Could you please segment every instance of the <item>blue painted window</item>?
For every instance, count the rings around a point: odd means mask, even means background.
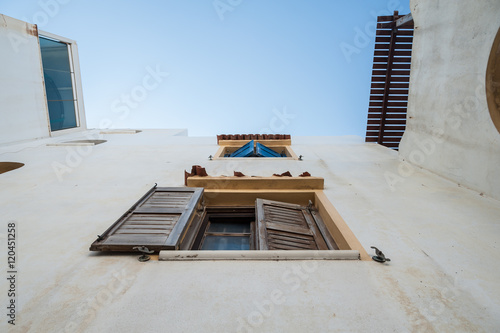
[[[238,149],[234,152],[230,154],[225,154],[224,157],[286,157],[285,152],[279,153],[272,149],[258,142],[254,145],[254,140],[252,140],[246,144]]]
[[[280,154],[273,150],[260,143],[257,143],[256,146],[256,156],[261,157],[282,157],[281,154]]]
[[[229,157],[250,157],[254,156],[254,141],[252,140],[246,144],[231,154],[230,155]]]

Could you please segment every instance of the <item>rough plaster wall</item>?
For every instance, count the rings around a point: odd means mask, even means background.
[[[408,111],[408,122],[406,131],[400,146],[400,154],[401,158],[484,194],[500,200],[500,135],[493,124],[487,106],[485,88],[485,79],[487,63],[493,41],[500,24],[500,1],[496,0],[466,1],[430,1],[412,0],[411,6],[415,27]],[[400,170],[400,176],[405,177],[404,171]]]
[[[25,163],[24,167],[0,175],[0,234],[0,249],[7,249],[7,222],[16,221],[19,271],[16,327],[8,324],[5,307],[0,322],[0,332],[259,332],[497,332],[500,325],[500,266],[493,263],[499,262],[500,206],[497,200],[484,197],[421,169],[391,189],[384,176],[386,172],[396,173],[400,164],[396,152],[354,137],[293,137],[293,150],[304,157],[303,161],[282,160],[207,160],[217,151],[216,138],[177,136],[178,131],[148,130],[135,134],[101,134],[93,130],[0,148],[0,156]],[[137,262],[138,254],[89,253],[88,246],[156,182],[161,186],[183,186],[184,174],[194,164],[202,165],[210,175],[229,175],[237,170],[249,175],[265,176],[289,170],[294,176],[305,171],[325,178],[325,193],[364,247],[372,253],[371,245],[378,246],[392,261],[384,265],[371,261],[264,261],[157,262],[156,257],[146,263]],[[45,144],[90,137],[106,139],[106,143],[95,146],[64,147]],[[4,276],[0,281],[0,306],[7,306],[8,281]],[[271,302],[275,290],[281,295]]]
[[[49,132],[40,56],[37,34],[35,26],[0,14],[0,134],[0,144],[49,136]]]

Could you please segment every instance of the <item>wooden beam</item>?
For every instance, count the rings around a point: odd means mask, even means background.
[[[206,189],[270,189],[275,190],[280,189],[309,190],[319,190],[324,188],[324,178],[320,177],[279,177],[275,176],[269,177],[252,177],[248,176],[242,177],[222,177],[224,176],[206,177],[195,176],[187,178],[187,186],[192,187],[202,187]]]

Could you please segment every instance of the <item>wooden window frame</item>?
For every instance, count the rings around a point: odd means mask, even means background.
[[[230,217],[236,219],[248,219],[250,218],[254,221],[250,221],[250,250],[255,250],[255,208],[251,206],[223,207],[209,207],[205,207],[205,215],[199,229],[198,234],[192,246],[191,250],[201,250],[203,243],[205,237],[209,234],[216,234],[208,231],[211,216],[212,217],[218,218],[223,217]],[[231,233],[231,235],[235,235],[238,233]]]
[[[304,231],[310,239],[315,241],[313,243],[309,242],[316,250],[337,250],[339,249],[330,233],[326,227],[320,215],[312,205],[308,207],[290,203],[278,201],[274,201],[257,198],[254,206],[212,207],[205,207],[205,215],[197,236],[191,250],[202,250],[203,244],[207,235],[232,236],[250,236],[250,250],[258,250],[265,251],[270,250],[270,246],[277,249],[273,239],[277,234],[280,239],[277,246],[284,250],[306,250],[306,246],[303,247],[295,242],[301,238],[300,232]],[[233,220],[244,219],[246,223],[250,223],[250,232],[246,233],[217,233],[209,231],[210,223],[211,218],[222,218],[232,218]],[[298,213],[305,218],[302,220],[307,223],[302,227],[292,224],[285,224],[273,220],[272,216],[266,216],[266,212],[271,208],[278,209]],[[297,249],[297,244],[301,247]]]
[[[275,185],[261,186],[260,189],[250,189],[244,188],[238,189],[234,186],[228,187],[224,189],[216,188],[205,188],[203,196],[205,205],[209,207],[226,206],[224,207],[247,206],[254,206],[257,198],[284,202],[306,206],[311,202],[313,207],[321,217],[330,234],[333,238],[339,249],[334,251],[358,251],[361,260],[371,260],[371,258],[332,203],[331,203],[322,189],[298,189],[294,190],[287,187],[283,189],[276,189]],[[267,181],[279,183],[279,178],[274,178]],[[229,259],[233,254],[227,253]],[[181,253],[179,258],[185,257]],[[269,258],[273,256],[270,252]],[[247,183],[242,185],[247,187]],[[199,259],[204,256],[198,256]],[[219,256],[218,259],[224,259]]]
[[[156,186],[147,193],[100,236],[91,246],[90,250],[103,251],[113,250],[118,251],[135,251],[131,242],[128,247],[114,248],[108,244],[103,243],[119,226],[130,214],[147,212],[156,214],[159,212],[140,207],[155,191],[164,190],[197,192],[196,199],[186,208],[182,210],[182,217],[173,227],[167,240],[160,246],[150,246],[150,250],[160,251],[160,260],[189,260],[207,258],[225,259],[272,260],[277,258],[308,259],[326,259],[352,259],[371,260],[369,256],[335,208],[330,202],[322,190],[260,189],[210,189],[183,187],[169,188],[157,188]],[[201,220],[205,218],[207,210],[213,210],[228,207],[234,210],[240,207],[255,207],[257,198],[305,206],[310,205],[311,209],[318,214],[323,221],[327,231],[337,245],[338,250],[303,250],[299,251],[293,250],[288,254],[283,254],[290,251],[222,251],[190,250],[200,233],[202,226]],[[254,252],[269,252],[265,255]],[[169,213],[169,209],[164,209],[163,213]],[[315,252],[306,254],[302,252],[309,251]],[[148,245],[139,243],[134,246]],[[237,254],[233,252],[246,252]],[[219,252],[217,255],[212,252]]]
[[[227,157],[223,156],[229,151],[231,153],[235,151],[251,141],[252,140],[219,140],[219,148],[214,155],[213,159],[218,160],[250,159],[267,160],[298,160],[298,157],[295,153],[291,147],[291,139],[273,140],[261,140],[255,139],[254,142],[255,147],[259,143],[278,152],[284,151],[287,157]]]

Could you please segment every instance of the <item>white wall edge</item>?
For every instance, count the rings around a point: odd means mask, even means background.
[[[360,256],[359,251],[355,250],[277,250],[261,251],[257,250],[241,251],[181,251],[175,251],[165,250],[159,252],[159,260],[164,261],[176,261],[199,260],[359,260]]]
[[[136,134],[141,132],[141,130],[127,129],[118,129],[114,130],[102,130],[101,129],[100,134]]]
[[[47,143],[46,146],[95,146],[95,143],[91,143],[73,142],[62,142],[60,143]]]

